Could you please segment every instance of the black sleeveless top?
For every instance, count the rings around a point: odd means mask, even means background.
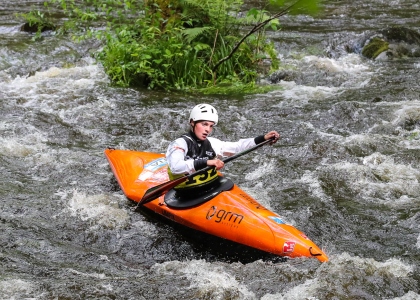
[[[181,136],[186,142],[188,147],[188,151],[186,155],[186,159],[194,159],[194,169],[199,170],[205,168],[207,165],[206,160],[215,158],[216,154],[210,143],[208,139],[202,141],[198,139],[192,131],[191,131]]]
[[[194,159],[194,169],[198,171],[206,167],[207,167],[207,160],[216,158],[216,153],[212,147],[210,141],[207,139],[203,141],[199,140],[192,131],[191,131],[181,136],[186,142],[188,147],[188,150],[185,157],[185,160],[190,159]],[[218,173],[214,167],[206,172],[195,176],[189,179],[185,182],[174,188],[177,190],[184,190],[192,188],[201,187],[207,186],[210,183],[214,182],[218,177]],[[168,167],[168,173],[171,180],[185,175],[183,174],[173,174]]]

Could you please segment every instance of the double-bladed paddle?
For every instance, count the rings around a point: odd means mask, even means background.
[[[166,193],[171,189],[180,184],[193,177],[206,172],[215,167],[213,166],[207,166],[206,168],[199,170],[194,173],[172,180],[166,182],[151,188],[147,190],[143,197],[138,203],[134,210],[138,210],[137,209],[139,205],[143,205],[153,200]],[[260,147],[274,140],[274,138],[272,138],[260,143],[251,148],[247,149],[232,156],[223,159],[222,162],[226,163],[244,155],[255,150]]]

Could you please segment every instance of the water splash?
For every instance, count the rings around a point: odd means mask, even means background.
[[[237,281],[234,276],[225,271],[223,265],[205,262],[204,260],[191,260],[193,261],[182,262],[174,261],[161,264],[156,264],[152,269],[157,276],[169,276],[184,277],[189,281],[189,285],[183,288],[185,290],[194,295],[194,298],[203,299],[247,299],[251,300],[255,299],[255,295],[244,286]]]
[[[100,195],[88,195],[85,193],[74,190],[68,201],[68,206],[67,210],[71,213],[71,215],[91,224],[92,231],[98,227],[104,227],[110,229],[114,229],[123,228],[129,225],[130,218],[126,210],[120,208],[117,199],[113,196],[104,194]],[[61,196],[67,197],[68,192],[60,192]]]

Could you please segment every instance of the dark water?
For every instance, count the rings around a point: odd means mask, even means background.
[[[283,30],[272,34],[282,58],[282,69],[289,77],[277,83],[283,90],[263,95],[240,97],[200,97],[161,92],[112,88],[102,69],[88,56],[91,45],[75,44],[64,38],[51,35],[36,44],[27,33],[19,32],[20,24],[12,14],[28,10],[41,1],[0,1],[0,299],[335,299],[420,299],[419,261],[420,257],[420,60],[406,59],[384,62],[370,61],[360,56],[360,42],[366,34],[393,25],[402,25],[420,31],[420,4],[414,0],[388,1],[332,1],[319,18],[303,16],[282,18]],[[265,147],[226,166],[225,174],[261,203],[283,216],[324,249],[331,259],[328,263],[320,264],[317,260],[299,259],[280,262],[224,254],[223,245],[209,245],[150,217],[130,210],[131,204],[117,187],[103,154],[106,147],[163,152],[170,141],[184,131],[189,108],[200,102],[210,102],[219,109],[221,121],[215,134],[218,138],[231,140],[255,136],[272,129],[281,132],[282,141],[273,147]]]

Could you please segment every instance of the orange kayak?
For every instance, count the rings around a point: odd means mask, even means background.
[[[271,254],[293,258],[298,257],[305,257],[316,258],[322,262],[328,261],[327,255],[302,232],[291,225],[285,223],[279,215],[265,208],[242,190],[230,180],[221,176],[220,182],[210,190],[194,195],[180,196],[173,190],[145,204],[144,207],[168,219],[181,225],[266,252]],[[164,154],[126,150],[106,149],[105,154],[113,173],[126,197],[132,201],[139,202],[147,190],[169,180],[166,160]]]

